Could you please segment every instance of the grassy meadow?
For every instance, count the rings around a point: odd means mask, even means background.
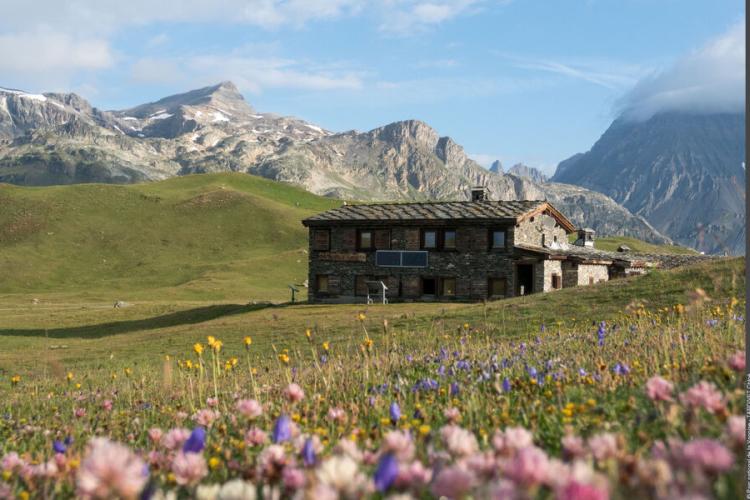
[[[745,259],[722,259],[591,286],[480,304],[288,305],[286,283],[300,283],[306,275],[305,232],[298,220],[339,203],[252,176],[223,174],[180,178],[148,185],[35,188],[0,187],[0,383],[0,498],[434,498],[736,498],[743,492]],[[127,307],[112,308],[115,299],[127,302]]]

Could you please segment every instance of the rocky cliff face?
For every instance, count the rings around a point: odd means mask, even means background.
[[[641,122],[617,119],[589,151],[560,163],[553,180],[574,184],[605,193],[634,213],[642,216],[660,231],[681,243],[711,253],[745,254],[745,135],[744,114],[699,115],[680,113],[661,113]]]
[[[517,163],[511,167],[508,171],[508,173],[521,177],[527,178],[535,182],[539,183],[543,183],[548,181],[548,177],[544,174],[537,168],[528,166],[522,163]]]
[[[225,82],[121,111],[99,111],[74,94],[47,94],[34,96],[16,91],[0,91],[0,161],[0,181],[33,186],[82,182],[138,182],[194,173],[225,171],[246,172],[301,186],[318,194],[358,200],[397,200],[468,199],[471,186],[486,185],[492,199],[550,199],[578,225],[592,226],[602,234],[624,234],[655,242],[668,240],[606,196],[579,188],[535,181],[527,176],[504,175],[500,164],[491,172],[469,158],[461,146],[420,120],[399,121],[367,132],[332,133],[302,120],[255,111],[231,83]]]

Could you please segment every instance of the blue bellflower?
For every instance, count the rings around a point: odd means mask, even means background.
[[[206,436],[206,432],[204,428],[200,426],[195,427],[189,437],[185,442],[183,446],[183,452],[188,453],[199,453],[204,449]]]
[[[395,457],[392,453],[385,454],[380,461],[374,474],[374,481],[376,489],[381,492],[384,492],[388,490],[395,480],[398,474],[398,463]]]

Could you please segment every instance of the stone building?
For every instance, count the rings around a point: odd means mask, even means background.
[[[386,295],[389,300],[481,300],[502,298],[606,281],[617,266],[615,260],[588,247],[569,245],[567,236],[577,229],[564,215],[546,201],[488,201],[481,190],[474,190],[471,201],[345,205],[305,219],[303,223],[309,230],[309,302],[363,302],[372,283],[383,282],[387,288]],[[623,269],[619,275],[626,276],[633,266],[619,259]]]

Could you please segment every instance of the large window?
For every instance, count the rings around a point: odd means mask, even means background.
[[[376,261],[376,266],[383,267],[427,267],[428,263],[428,252],[424,251],[408,251],[386,250],[377,250],[375,259]]]
[[[357,245],[359,250],[370,250],[374,248],[373,241],[373,231],[369,230],[360,230],[358,233],[358,240]]]
[[[329,275],[317,275],[316,280],[316,291],[320,293],[329,293]]]
[[[494,250],[501,250],[506,248],[506,232],[503,228],[502,230],[491,230],[491,248]]]
[[[507,289],[507,281],[505,277],[501,277],[499,278],[490,278],[488,286],[489,292],[490,297],[505,297]]]
[[[422,249],[437,249],[438,247],[437,242],[438,244],[438,234],[437,230],[428,230],[422,230]]]

